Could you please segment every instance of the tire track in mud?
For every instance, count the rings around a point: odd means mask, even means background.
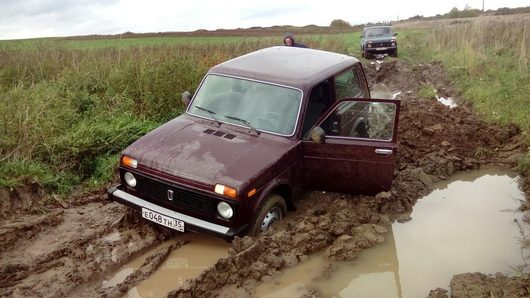
[[[27,216],[22,226],[27,229],[36,229],[28,238],[22,237],[15,242],[2,252],[0,263],[0,296],[7,296],[13,295],[50,297],[54,296],[65,296],[79,285],[89,282],[103,273],[111,270],[128,259],[156,243],[167,239],[167,232],[160,233],[159,228],[142,223],[138,224],[133,221],[138,219],[122,206],[107,202],[105,196],[99,196],[99,201],[51,212],[49,217],[53,225],[42,226],[43,221],[42,216]],[[16,233],[16,229],[11,229],[6,235]]]

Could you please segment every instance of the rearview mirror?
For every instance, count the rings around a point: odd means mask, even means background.
[[[310,130],[310,138],[314,143],[319,144],[320,144],[324,143],[325,137],[325,132],[322,128],[317,126]]]
[[[181,100],[185,107],[187,107],[189,104],[191,100],[191,95],[189,91],[184,91],[181,96]]]

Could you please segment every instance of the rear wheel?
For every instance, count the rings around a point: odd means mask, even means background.
[[[257,215],[250,229],[249,234],[252,235],[257,235],[270,229],[274,225],[278,223],[283,219],[285,215],[287,210],[285,200],[279,195],[275,194],[271,194],[263,203],[259,210]]]

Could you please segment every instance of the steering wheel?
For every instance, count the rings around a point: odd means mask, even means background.
[[[361,117],[357,118],[359,119],[356,119],[350,131],[350,136],[352,137],[369,138],[368,129],[368,122],[365,118]]]

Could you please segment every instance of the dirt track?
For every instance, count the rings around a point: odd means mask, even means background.
[[[412,209],[416,201],[430,191],[432,182],[445,179],[457,172],[476,168],[485,164],[496,164],[512,168],[526,151],[518,128],[514,126],[502,127],[488,124],[474,117],[471,107],[461,104],[452,110],[433,99],[421,98],[416,94],[422,85],[429,84],[435,87],[440,96],[459,96],[450,85],[442,66],[438,63],[411,66],[400,60],[387,60],[377,72],[374,65],[364,65],[371,85],[383,84],[391,91],[401,91],[402,106],[399,128],[399,163],[392,189],[375,197],[333,193],[310,192],[305,194],[297,212],[281,230],[255,238],[247,237],[234,239],[229,258],[222,259],[186,285],[168,294],[173,297],[212,296],[251,296],[257,282],[269,280],[277,273],[304,260],[312,253],[324,249],[330,261],[353,259],[360,250],[368,248],[385,240],[381,235],[389,228],[394,215]],[[37,186],[0,191],[0,296],[101,296],[118,297],[155,270],[170,250],[179,248],[181,242],[157,253],[123,283],[113,288],[100,289],[102,278],[115,270],[122,264],[149,248],[174,236],[167,231],[144,221],[123,206],[107,201],[103,191],[75,197],[67,204],[42,196]],[[528,295],[523,289],[530,287],[530,280],[525,277],[509,279],[503,276],[485,276],[477,274],[456,275],[451,284],[454,297],[499,291],[517,296]],[[431,297],[444,297],[444,291],[440,289],[431,293]],[[528,197],[530,183],[527,177],[524,186]],[[306,297],[317,297],[318,293],[308,291]]]

